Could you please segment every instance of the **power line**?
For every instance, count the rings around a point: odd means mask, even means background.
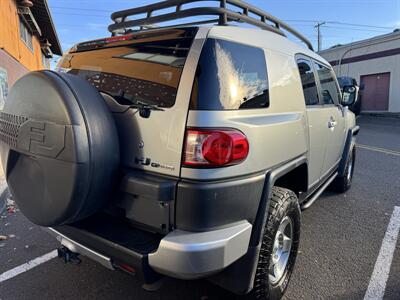
[[[373,28],[380,29],[386,29],[390,30],[395,28],[394,27],[380,26],[376,25],[362,24],[351,23],[335,21],[323,21],[319,20],[299,19],[286,19],[282,21],[289,22],[311,23],[323,23],[330,24],[343,25],[359,27]],[[86,11],[105,12],[111,14],[112,12],[113,11],[101,9],[83,8],[74,7],[56,6],[51,6],[52,9],[71,10],[78,11]],[[89,16],[102,16],[104,15],[83,14],[69,13],[64,13],[66,14],[76,15]],[[65,14],[59,12],[55,12],[55,14]]]
[[[67,15],[80,16],[93,17],[110,18],[110,15],[100,15],[88,14],[72,13],[55,12],[51,13],[54,15]]]
[[[105,12],[110,13],[113,11],[108,10],[96,9],[88,8],[84,8],[68,7],[63,7],[55,6],[51,6],[52,9],[57,9],[74,10],[88,11]]]
[[[319,23],[324,22],[328,24],[346,25],[348,26],[363,27],[381,29],[394,29],[394,27],[381,26],[377,25],[362,24],[333,21],[310,20],[308,20],[310,19],[286,19],[282,21],[289,22],[311,23]],[[91,11],[102,12],[106,12],[110,14],[113,12],[109,10],[100,9],[84,8],[73,7],[57,6],[51,6],[51,8],[64,10]],[[89,15],[94,15],[92,14],[88,14]],[[82,15],[86,15],[86,14],[82,14]]]
[[[395,29],[392,27],[378,26],[374,25],[360,24],[349,23],[334,21],[330,21],[326,23],[330,23],[331,24],[346,25],[360,27],[376,28],[383,29]]]
[[[331,26],[327,25],[329,26],[324,26],[325,28],[329,28],[343,30],[354,31],[369,32],[384,33],[388,31],[384,30],[377,30],[365,29],[353,28],[345,27]]]
[[[394,29],[394,27],[383,26],[375,25],[362,24],[350,23],[335,21],[328,21],[316,20],[296,19],[286,19],[282,21],[288,22],[292,22],[309,23],[316,23],[325,22],[328,24],[345,25],[349,26],[362,27],[372,28],[381,29]]]

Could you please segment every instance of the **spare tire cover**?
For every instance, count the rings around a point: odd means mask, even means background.
[[[0,152],[4,171],[9,187],[18,206],[25,216],[34,223],[43,226],[52,226],[75,222],[95,213],[102,207],[109,196],[114,183],[119,162],[119,147],[117,130],[112,116],[99,92],[90,84],[77,76],[49,71],[30,72],[17,81],[11,90],[0,116]]]

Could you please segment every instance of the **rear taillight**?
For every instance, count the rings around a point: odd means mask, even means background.
[[[225,130],[195,129],[188,129],[186,132],[186,137],[184,159],[183,166],[202,167],[217,167],[237,164],[245,160],[249,152],[249,144],[245,135],[241,131],[230,129]]]
[[[125,41],[134,39],[132,34],[126,34],[128,35],[116,36],[115,36],[107,38],[104,39],[104,42],[108,44],[111,43]]]

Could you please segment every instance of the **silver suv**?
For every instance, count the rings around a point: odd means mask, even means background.
[[[79,254],[85,255],[112,269],[118,269],[141,276],[147,289],[153,289],[164,275],[184,279],[206,278],[230,291],[256,299],[279,299],[285,292],[294,266],[299,245],[301,209],[308,208],[328,186],[344,193],[351,185],[355,158],[355,137],[359,131],[354,115],[347,107],[354,101],[351,86],[345,87],[343,97],[334,73],[328,62],[314,52],[310,42],[292,28],[261,10],[237,0],[216,1],[219,7],[189,6],[197,0],[173,0],[113,13],[112,37],[78,44],[62,57],[56,72],[46,71],[29,73],[17,82],[10,92],[0,119],[1,157],[10,190],[21,210],[32,222],[45,227],[60,240],[59,256],[67,262],[79,262]],[[205,15],[217,18],[170,26],[171,21]],[[285,38],[285,30],[307,44],[307,49]],[[233,21],[249,24],[256,28],[228,26]],[[198,26],[207,23],[219,23],[213,26]],[[163,28],[155,24],[168,23]]]

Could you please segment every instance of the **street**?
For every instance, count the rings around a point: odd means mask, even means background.
[[[361,116],[358,120],[361,129],[358,139],[356,166],[352,188],[347,193],[340,195],[326,191],[317,202],[302,214],[302,227],[300,249],[296,265],[285,299],[363,299],[367,291],[389,222],[395,208],[400,206],[400,119]],[[85,258],[80,266],[70,264],[66,265],[58,259],[51,259],[6,280],[1,280],[2,274],[50,252],[58,247],[58,242],[40,228],[32,224],[19,212],[11,206],[0,220],[0,235],[6,236],[7,240],[0,240],[0,300],[19,299],[195,299],[230,299],[234,296],[204,280],[192,281],[183,281],[167,278],[159,291],[150,293],[142,290],[140,280],[118,271],[111,271]],[[390,270],[383,299],[400,299],[400,239],[398,239],[391,265],[378,266]],[[0,203],[0,209],[7,203]]]

